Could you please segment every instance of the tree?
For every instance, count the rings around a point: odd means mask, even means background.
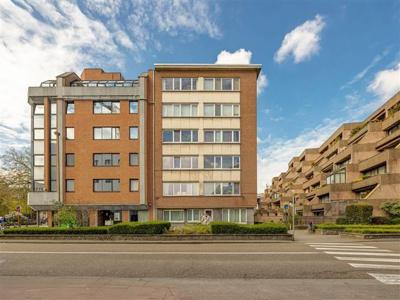
[[[61,206],[58,210],[56,215],[55,216],[55,222],[61,227],[66,227],[70,228],[75,227],[78,225],[77,212],[71,207],[65,206]]]
[[[16,149],[14,148],[9,148],[4,154],[0,156],[0,214],[2,215],[14,210],[19,206],[22,208],[22,212],[29,214],[30,210],[27,204],[27,195],[31,188],[31,161],[29,148]]]

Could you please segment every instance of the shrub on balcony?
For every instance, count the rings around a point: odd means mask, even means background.
[[[234,223],[224,222],[212,222],[210,226],[211,226],[211,233],[214,234],[287,234],[287,228],[284,224],[270,223],[266,223],[251,225],[243,225]]]
[[[353,204],[347,205],[345,212],[346,216],[346,220],[347,219],[349,224],[365,224],[369,223],[369,219],[372,215],[373,210],[373,206],[366,203],[355,203],[357,204]]]
[[[161,221],[152,221],[148,222],[126,222],[114,225],[109,228],[109,233],[112,234],[162,234],[167,231],[168,231],[171,225],[169,222]]]

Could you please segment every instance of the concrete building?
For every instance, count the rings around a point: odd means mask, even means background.
[[[85,69],[80,77],[74,73],[63,73],[54,80],[47,80],[38,87],[29,87],[28,100],[32,108],[32,191],[28,196],[28,204],[35,210],[39,211],[39,219],[52,224],[54,212],[59,205],[74,206],[88,225],[95,226],[127,221],[138,221],[162,219],[177,223],[197,223],[203,218],[241,223],[253,223],[254,208],[257,202],[256,179],[256,84],[261,65],[204,65],[156,64],[153,70],[143,73],[135,80],[125,80],[119,72],[108,73],[100,69]]]
[[[400,201],[400,91],[362,122],[345,124],[341,126],[318,148],[304,150],[298,157],[294,157],[288,164],[288,170],[272,180],[272,185],[265,190],[261,216],[265,219],[284,216],[289,204],[295,198],[297,214],[303,216],[303,220],[311,220],[315,217],[322,217],[321,220],[332,221],[344,215],[346,204],[362,201],[372,204],[374,208],[374,215],[384,215],[379,206],[383,201]]]

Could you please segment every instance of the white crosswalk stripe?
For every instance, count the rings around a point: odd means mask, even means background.
[[[389,262],[400,263],[400,258],[398,259],[381,258],[377,258],[355,257],[337,257],[335,256],[336,259],[346,261],[360,261],[377,262]]]
[[[357,268],[377,269],[383,269],[396,270],[400,270],[400,265],[386,265],[370,264],[359,264],[349,263],[350,266]]]
[[[373,277],[379,281],[385,284],[396,285],[400,285],[400,274],[383,274],[373,273],[369,273],[367,274]]]
[[[311,247],[317,250],[323,251],[323,253],[335,255],[335,259],[345,262],[350,266],[357,269],[368,270],[380,270],[384,273],[366,273],[383,284],[400,285],[400,274],[387,274],[386,272],[397,270],[400,270],[400,253],[394,253],[390,250],[384,249],[379,249],[374,246],[367,246],[360,243],[306,243]]]

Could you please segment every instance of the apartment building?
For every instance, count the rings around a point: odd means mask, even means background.
[[[90,226],[104,225],[127,221],[139,221],[161,219],[177,223],[198,223],[203,218],[241,223],[254,223],[254,208],[257,202],[256,179],[256,84],[261,65],[156,64],[153,69],[143,73],[136,80],[125,80],[119,72],[105,72],[101,69],[85,69],[80,76],[70,72],[61,74],[54,80],[47,80],[38,87],[29,87],[28,101],[32,108],[32,191],[28,196],[28,204],[39,213],[39,220],[46,220],[51,226],[55,210],[61,205],[73,206],[84,216]]]
[[[383,201],[400,201],[400,91],[390,99],[362,122],[345,124],[341,126],[318,148],[304,150],[298,157],[294,157],[288,164],[288,170],[273,178],[272,185],[264,191],[263,212],[264,217],[282,216],[286,213],[290,203],[295,199],[296,213],[304,217],[322,217],[333,220],[339,216],[344,215],[346,204],[361,201],[371,203],[374,208],[374,215],[384,215],[379,206]]]

